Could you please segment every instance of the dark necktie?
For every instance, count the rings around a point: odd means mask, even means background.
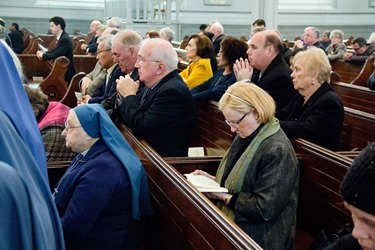
[[[150,94],[151,93],[151,89],[147,88],[146,87],[143,91],[140,101],[141,105],[142,105]]]

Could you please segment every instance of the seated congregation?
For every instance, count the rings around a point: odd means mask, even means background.
[[[44,141],[37,139],[39,151],[44,143],[45,153],[33,161],[43,161],[44,167],[47,161],[69,161],[69,168],[54,187],[54,204],[58,210],[51,212],[60,239],[68,249],[98,247],[104,249],[135,249],[147,246],[147,242],[141,240],[145,233],[139,227],[152,213],[150,198],[155,201],[157,184],[147,180],[154,174],[147,157],[154,157],[155,166],[161,167],[164,160],[185,159],[199,126],[200,114],[208,102],[217,101],[218,111],[225,120],[226,127],[221,127],[210,117],[203,118],[209,131],[221,129],[227,133],[229,142],[217,156],[220,160],[213,170],[190,169],[194,174],[207,176],[228,189],[229,193],[207,193],[195,195],[209,204],[216,204],[209,211],[221,210],[229,222],[229,228],[245,238],[245,243],[255,249],[294,249],[297,229],[297,208],[301,183],[299,156],[295,151],[294,139],[302,138],[328,150],[340,151],[340,139],[345,113],[340,97],[330,85],[331,69],[330,61],[343,58],[335,40],[342,44],[343,34],[332,32],[333,42],[327,47],[328,55],[313,43],[292,56],[289,67],[283,53],[285,46],[278,31],[266,30],[253,33],[247,44],[232,36],[225,36],[221,25],[214,25],[213,32],[216,45],[204,34],[190,36],[187,40],[186,55],[190,61],[185,69],[179,68],[179,58],[170,40],[161,38],[143,39],[139,33],[131,30],[118,30],[96,35],[97,49],[87,53],[96,53],[97,64],[90,77],[83,78],[81,88],[83,99],[77,101],[78,106],[72,109],[59,102],[48,101],[48,96],[25,85],[27,96],[23,95],[23,105],[33,109],[34,115],[27,114],[32,127],[38,127]],[[50,18],[53,35],[62,36],[65,24],[59,18]],[[17,66],[17,56],[0,42],[7,57],[6,62]],[[356,214],[356,204],[344,197],[350,212]],[[133,136],[133,143],[124,135],[123,127]],[[41,198],[51,207],[52,195]],[[306,29],[303,41],[308,42],[309,32],[314,29]],[[37,56],[44,60],[49,52],[40,52]],[[237,238],[233,241],[226,237],[231,247],[241,239]],[[8,77],[18,79],[22,72]],[[21,80],[17,79],[13,85],[20,85]],[[365,236],[353,234],[358,240]],[[174,178],[180,178],[179,173],[173,173]],[[30,139],[21,137],[24,144]],[[369,212],[362,205],[357,208]],[[209,138],[210,143],[221,143]],[[12,167],[16,162],[5,162]],[[37,150],[29,145],[28,151]]]

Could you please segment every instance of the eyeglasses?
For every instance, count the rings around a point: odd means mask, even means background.
[[[69,125],[66,121],[65,124],[65,130],[68,131],[70,130],[68,129],[78,128],[83,126],[69,126]]]
[[[111,49],[99,50],[98,48],[97,53],[98,55],[103,52],[110,51],[111,51]]]
[[[250,112],[246,113],[238,120],[236,121],[231,121],[225,120],[225,121],[229,126],[236,127],[238,126],[249,113]]]
[[[157,60],[145,59],[143,57],[139,56],[138,57],[137,63],[139,64],[143,64],[145,62],[158,62],[158,63],[161,61]]]

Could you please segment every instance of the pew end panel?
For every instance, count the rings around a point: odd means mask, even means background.
[[[292,142],[298,158],[300,166],[300,178],[299,197],[297,213],[297,224],[312,235],[317,235],[320,230],[324,228],[339,228],[345,223],[352,222],[350,212],[344,207],[344,203],[340,193],[340,185],[353,159],[343,156],[302,139],[294,139]]]
[[[54,62],[53,67],[50,73],[43,81],[39,86],[44,93],[48,96],[48,100],[51,101],[60,101],[64,96],[67,90],[68,86],[67,82],[65,80],[65,74],[68,68],[68,66],[70,62],[66,57],[62,56],[57,58],[56,58]]]
[[[368,87],[368,80],[370,76],[374,71],[375,68],[373,64],[375,57],[371,57],[366,60],[362,68],[362,69],[358,75],[351,83],[351,84],[361,86]]]
[[[82,44],[86,44],[85,40],[83,39],[79,39],[74,48],[73,54],[76,55],[86,55],[86,51],[81,49]]]
[[[60,101],[62,103],[66,105],[71,108],[73,108],[77,106],[77,100],[75,94],[75,92],[81,92],[80,83],[81,79],[87,74],[83,72],[78,72],[80,73],[75,74],[71,80],[71,81],[67,90],[64,96]]]

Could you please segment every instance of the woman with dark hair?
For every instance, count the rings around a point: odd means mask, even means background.
[[[187,52],[186,55],[189,59],[190,63],[188,67],[179,74],[190,89],[191,89],[203,83],[212,77],[215,70],[212,70],[217,68],[215,56],[213,50],[213,46],[211,40],[207,36],[195,34],[190,37],[186,48]]]
[[[210,100],[218,101],[230,85],[236,82],[236,78],[233,71],[233,65],[237,59],[244,58],[248,57],[246,53],[248,47],[246,43],[232,36],[226,36],[222,41],[220,45],[220,49],[218,55],[218,65],[220,68],[214,75],[214,76],[202,84],[190,90],[196,102],[202,102]]]

